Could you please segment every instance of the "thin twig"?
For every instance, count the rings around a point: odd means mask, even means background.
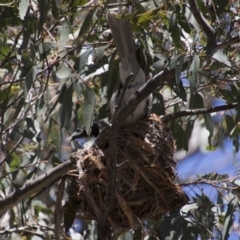
[[[154,76],[148,81],[139,89],[134,93],[128,103],[129,104],[124,105],[119,113],[118,118],[119,123],[123,122],[123,120],[129,116],[136,108],[140,102],[141,102],[157,89],[162,86],[172,78],[176,75],[175,74],[176,69],[175,68],[173,69],[165,69],[159,73]],[[188,66],[188,61],[187,61],[183,64],[182,68],[182,72],[186,70]]]
[[[232,103],[230,104],[213,107],[206,108],[194,109],[189,109],[182,111],[170,114],[167,115],[162,117],[163,122],[167,123],[166,124],[170,121],[174,120],[181,117],[189,116],[203,114],[216,112],[229,110],[234,108],[238,107],[238,104],[236,103]]]
[[[40,191],[47,186],[54,183],[70,170],[73,168],[73,161],[70,159],[47,172],[41,175],[35,179],[27,182],[24,185],[24,186],[9,194],[4,198],[0,200],[0,204],[1,208],[0,211],[0,215],[4,214],[5,212],[18,203],[23,200],[27,198],[31,195]]]
[[[24,138],[23,136],[22,136],[10,151],[0,162],[0,166],[5,162],[16,149],[20,144]]]
[[[205,18],[200,10],[199,9],[196,0],[189,0],[188,3],[189,1],[190,10],[192,13],[197,22],[201,27],[205,34],[207,35],[208,39],[208,45],[213,46],[215,46],[216,42],[215,31]]]
[[[228,40],[221,43],[218,43],[215,49],[216,50],[218,50],[226,48],[236,44],[239,44],[240,42],[240,38],[239,36],[235,36],[237,37],[234,37]]]

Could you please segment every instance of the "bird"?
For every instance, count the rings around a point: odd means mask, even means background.
[[[66,139],[68,143],[69,142],[73,142],[73,149],[79,149],[90,148],[94,143],[100,132],[100,127],[101,129],[100,123],[96,122],[94,122],[91,128],[90,134],[88,135],[85,128],[82,129],[78,128],[71,136]]]
[[[129,20],[124,18],[117,18],[117,13],[112,11],[108,11],[106,16],[109,25],[112,32],[114,42],[117,48],[119,54],[120,60],[119,74],[120,78],[117,83],[114,91],[112,96],[110,100],[110,120],[111,120],[115,111],[115,108],[119,101],[119,97],[124,88],[125,93],[122,102],[122,106],[126,105],[130,99],[133,94],[146,83],[147,77],[142,63],[138,61],[138,55],[136,53],[135,45],[131,28]],[[144,118],[148,117],[151,111],[153,98],[151,94],[138,105],[131,115],[122,121],[122,126],[129,126],[133,124],[137,121]],[[133,79],[128,78],[133,74]],[[121,11],[126,12],[126,9]]]

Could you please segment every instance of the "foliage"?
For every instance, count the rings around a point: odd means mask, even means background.
[[[108,114],[108,103],[113,91],[118,75],[119,60],[109,33],[105,15],[107,9],[117,10],[119,5],[112,1],[103,2],[78,0],[72,1],[48,0],[24,0],[14,1],[2,0],[0,14],[1,23],[0,38],[0,115],[1,122],[0,133],[0,163],[1,167],[0,190],[2,200],[22,187],[26,181],[30,182],[60,164],[70,156],[71,149],[65,139],[79,127],[85,125],[88,133],[94,120],[106,118]],[[133,1],[134,11],[126,16],[130,21],[138,45],[143,51],[147,59],[146,72],[156,75],[172,68],[176,75],[165,80],[163,87],[153,89],[154,95],[153,112],[159,115],[166,115],[166,120],[174,135],[178,149],[188,150],[188,143],[196,121],[201,121],[209,132],[209,149],[213,150],[220,145],[224,136],[228,135],[233,140],[233,150],[236,155],[239,149],[240,86],[239,79],[239,20],[238,13],[240,8],[238,1],[190,1]],[[195,187],[189,195],[191,203],[179,212],[164,216],[158,223],[149,221],[147,225],[153,232],[145,230],[148,238],[162,237],[168,239],[207,239],[215,237],[219,239],[227,239],[232,225],[239,198],[239,181],[237,177],[233,179],[223,175],[215,174],[200,177],[198,181],[186,185]],[[43,189],[26,196],[18,203],[10,206],[7,212],[2,215],[0,234],[14,238],[20,234],[29,238],[35,236],[51,239],[54,233],[54,212],[56,183],[48,182]],[[202,184],[212,185],[217,192],[217,201],[212,200],[202,192],[196,191],[196,185],[200,188]],[[213,118],[214,111],[218,119]],[[217,104],[225,107],[216,108]]]

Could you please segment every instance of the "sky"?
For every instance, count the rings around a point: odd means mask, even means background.
[[[214,172],[221,174],[227,174],[232,177],[239,174],[240,162],[240,152],[234,155],[232,140],[226,137],[223,141],[222,146],[218,148],[214,151],[209,151],[201,150],[201,147],[198,148],[193,152],[179,160],[177,169],[178,175],[178,179],[180,183],[191,182],[197,180],[197,175],[208,174]],[[189,196],[193,195],[195,191],[200,195],[202,190],[205,195],[209,197],[211,201],[216,202],[217,196],[216,190],[212,187],[208,185],[201,184],[201,187],[193,187],[189,188],[184,186],[184,191],[188,193]],[[234,229],[231,234],[229,238],[231,240],[235,240],[240,239],[240,234],[239,215],[237,212],[235,215]],[[180,154],[183,156],[183,153]]]

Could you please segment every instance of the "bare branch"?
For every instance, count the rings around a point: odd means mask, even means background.
[[[218,50],[226,48],[233,45],[238,44],[240,43],[240,38],[239,36],[235,36],[237,37],[234,37],[224,42],[217,44],[217,48],[216,46],[215,50]]]
[[[70,170],[73,168],[73,161],[71,160],[67,160],[67,161],[52,169],[46,173],[42,175],[31,181],[26,182],[23,187],[13,192],[8,195],[3,199],[0,200],[0,204],[1,208],[0,211],[0,215],[4,214],[4,213],[16,204],[30,196],[32,194],[36,193],[52,184],[62,177],[61,176],[65,174]]]
[[[164,69],[163,71],[159,73],[154,76],[148,81],[137,91],[135,93],[131,98],[129,102],[120,110],[118,117],[118,122],[120,123],[134,111],[138,104],[146,98],[152,93],[159,87],[162,86],[172,78],[176,75],[175,74],[176,69]],[[186,70],[188,65],[188,61],[186,61],[183,65],[181,71],[182,71]]]
[[[174,113],[170,114],[167,115],[162,118],[163,122],[164,122],[167,124],[168,122],[181,117],[195,115],[210,113],[222,111],[229,110],[237,107],[238,105],[237,103],[233,103],[231,104],[223,105],[215,107],[206,108],[196,109],[190,109]]]
[[[15,151],[19,145],[20,145],[24,138],[23,135],[14,146],[9,152],[0,162],[0,166],[10,157],[13,152],[15,152]]]
[[[16,1],[12,1],[12,2],[4,4],[0,4],[1,7],[11,7],[15,2]]]
[[[212,45],[215,46],[216,44],[215,30],[212,27],[205,18],[199,9],[197,4],[196,0],[189,0],[188,3],[189,1],[190,10],[192,13],[197,22],[201,27],[205,34],[207,35],[208,39],[208,45]]]

